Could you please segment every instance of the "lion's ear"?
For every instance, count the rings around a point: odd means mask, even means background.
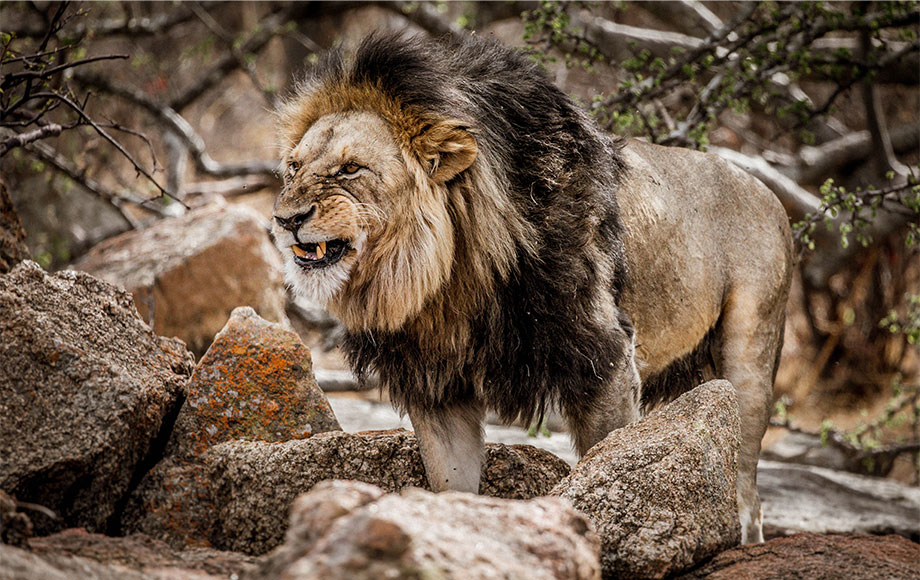
[[[477,143],[473,135],[464,127],[452,122],[441,122],[430,127],[418,140],[418,153],[430,176],[436,181],[442,183],[448,181],[472,165],[478,153]]]

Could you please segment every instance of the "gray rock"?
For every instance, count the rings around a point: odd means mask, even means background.
[[[286,323],[285,298],[280,259],[268,236],[265,218],[254,210],[241,206],[211,206],[190,212],[180,217],[162,220],[150,227],[113,237],[92,248],[74,267],[124,287],[134,295],[138,310],[144,319],[150,321],[158,334],[179,337],[198,355],[204,352],[217,332],[222,328],[234,308],[249,305],[267,320]]]
[[[320,481],[332,479],[349,479],[374,484],[388,491],[398,491],[407,487],[428,487],[415,435],[402,430],[353,434],[334,432],[319,434],[307,439],[275,444],[241,441],[225,443],[211,448],[207,457],[217,521],[211,541],[219,548],[257,554],[270,550],[282,541],[286,523],[285,516],[296,496],[309,490]],[[483,470],[480,492],[506,498],[524,499],[546,494],[568,472],[569,466],[549,453],[526,446],[512,447],[489,444]]]
[[[381,578],[402,578],[477,579],[508,578],[593,580],[600,578],[599,544],[587,521],[563,499],[545,497],[527,501],[515,501],[455,492],[433,494],[416,488],[397,494],[386,494],[379,488],[355,482],[332,481],[320,484],[311,492],[298,498],[291,512],[291,526],[283,547],[271,555],[253,579],[288,578],[292,580],[375,580]]]
[[[167,449],[168,454],[143,480],[128,502],[121,520],[122,532],[144,532],[177,547],[189,545],[208,545],[215,508],[212,503],[211,484],[200,456],[215,444],[240,439],[275,442],[306,438],[314,434],[340,429],[328,401],[313,377],[310,352],[295,333],[261,318],[248,306],[235,310],[195,369],[188,386],[188,397],[178,416]]]
[[[761,452],[761,459],[791,463],[811,465],[832,469],[856,472],[865,472],[865,468],[860,465],[861,461],[856,452],[848,454],[835,446],[822,444],[821,439],[818,435],[803,433],[790,432]]]
[[[769,580],[836,580],[850,578],[865,580],[887,580],[899,578],[920,578],[920,545],[898,536],[877,536],[853,534],[841,535],[821,535],[810,533],[802,533],[787,537],[772,539],[764,543],[743,545],[721,553],[697,569],[679,579],[684,580],[727,580],[746,579]]]
[[[635,423],[615,431],[594,447],[552,493],[570,499],[576,509],[586,514],[594,524],[602,543],[602,563],[605,576],[660,578],[685,570],[700,561],[738,543],[741,535],[736,506],[736,479],[740,424],[734,389],[730,383],[719,380],[701,385]]]
[[[45,273],[36,263],[25,261],[0,278],[0,436],[0,487],[21,501],[39,504],[56,511],[62,520],[58,523],[36,513],[33,518],[37,533],[47,533],[67,524],[101,532],[129,487],[129,483],[163,427],[165,417],[176,410],[194,361],[180,340],[158,338],[138,316],[128,293],[82,272]]]
[[[765,534],[769,537],[806,531],[839,533],[848,532],[879,534],[898,534],[916,540],[920,539],[920,489],[884,479],[811,466],[790,464],[761,460],[758,470],[758,485],[763,505]]]
[[[177,551],[162,543],[142,535],[123,537],[111,537],[88,533],[78,529],[71,529],[52,536],[30,540],[29,550],[0,546],[0,580],[210,580],[237,577],[256,568],[254,560],[244,555],[205,549]]]

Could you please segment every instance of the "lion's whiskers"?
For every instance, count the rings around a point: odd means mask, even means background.
[[[354,207],[358,216],[361,221],[360,225],[365,226],[371,225],[371,220],[376,220],[377,223],[382,223],[387,220],[387,216],[383,209],[375,205],[364,203],[354,203]]]

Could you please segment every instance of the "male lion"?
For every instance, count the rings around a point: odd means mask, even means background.
[[[672,398],[703,377],[701,368],[731,381],[738,391],[744,432],[737,487],[743,541],[762,541],[760,501],[756,489],[756,464],[771,405],[772,382],[780,351],[792,256],[787,218],[774,196],[757,180],[712,155],[609,138],[525,56],[485,38],[467,37],[440,42],[389,35],[365,39],[351,60],[330,53],[280,112],[286,144],[283,188],[275,204],[274,238],[285,257],[286,279],[294,291],[323,302],[346,326],[345,352],[359,377],[375,369],[397,407],[407,410],[417,434],[429,481],[433,489],[478,491],[483,442],[481,425],[486,408],[509,420],[530,421],[555,405],[569,422],[580,455],[613,430],[639,418],[642,409]]]

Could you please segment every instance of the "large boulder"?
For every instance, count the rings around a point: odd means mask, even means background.
[[[741,537],[736,505],[736,478],[740,423],[734,388],[726,381],[718,380],[701,385],[635,423],[614,431],[589,451],[551,493],[567,498],[593,522],[602,543],[602,561],[605,577],[662,578],[688,568],[700,561],[738,543]]]
[[[285,321],[285,298],[280,259],[268,236],[265,217],[249,207],[232,206],[211,206],[189,212],[181,217],[162,220],[145,229],[128,232],[106,240],[89,251],[74,267],[124,287],[133,294],[140,315],[150,322],[158,334],[179,337],[198,355],[204,353],[214,336],[223,326],[234,308],[249,305],[266,319],[277,322]]]
[[[277,442],[307,438],[315,434],[340,429],[328,401],[313,377],[310,352],[295,333],[260,317],[248,306],[235,310],[195,369],[189,382],[187,399],[178,416],[167,449],[167,455],[143,480],[128,502],[121,520],[121,531],[146,533],[178,547],[186,545],[208,545],[216,509],[212,503],[211,486],[202,456],[214,444],[241,439],[255,441]]]
[[[205,549],[174,550],[162,543],[142,535],[115,537],[87,533],[80,529],[70,529],[54,535],[31,540],[27,550],[0,545],[0,580],[211,580],[237,578],[257,567],[254,559],[241,554]]]
[[[225,443],[212,448],[208,454],[209,478],[213,483],[216,518],[214,545],[222,549],[237,550],[252,554],[264,553],[282,542],[286,522],[285,516],[295,498],[323,480],[336,479],[356,480],[376,485],[388,491],[398,491],[408,487],[428,487],[415,434],[401,430],[358,433],[329,432],[306,439],[277,444],[241,441]],[[547,494],[570,469],[566,463],[547,452],[528,446],[509,446],[488,444],[482,474],[480,493],[503,498],[526,499]]]
[[[889,480],[807,465],[799,465],[761,460],[758,467],[758,486],[763,504],[765,536],[770,537],[806,531],[825,533],[853,532],[871,534],[897,534],[920,541],[920,489]]]
[[[19,217],[16,212],[4,181],[0,177],[0,274],[7,273],[18,263],[31,257],[25,242],[26,234]]]
[[[435,494],[412,488],[399,494],[387,494],[380,488],[355,482],[332,481],[320,484],[311,492],[298,498],[291,512],[291,525],[284,546],[272,554],[254,578],[268,580],[282,577],[292,580],[375,580],[381,578],[423,579],[428,578],[467,580],[507,578],[594,580],[600,578],[599,545],[586,519],[562,499],[545,497],[527,501],[506,500],[455,492]]]
[[[163,429],[166,417],[177,411],[194,361],[180,340],[159,338],[138,316],[129,293],[82,272],[45,273],[37,264],[26,260],[0,279],[0,430],[0,487],[21,501],[40,504],[57,512],[61,519],[55,522],[36,511],[33,520],[38,533],[47,533],[63,525],[84,527],[102,532]]]
[[[699,568],[681,577],[682,580],[729,580],[746,579],[769,580],[837,580],[845,578],[857,578],[861,580],[886,580],[898,578],[920,578],[920,545],[899,536],[876,536],[855,534],[837,535],[822,535],[811,533],[800,533],[792,536],[772,539],[764,543],[740,546],[721,553]]]

